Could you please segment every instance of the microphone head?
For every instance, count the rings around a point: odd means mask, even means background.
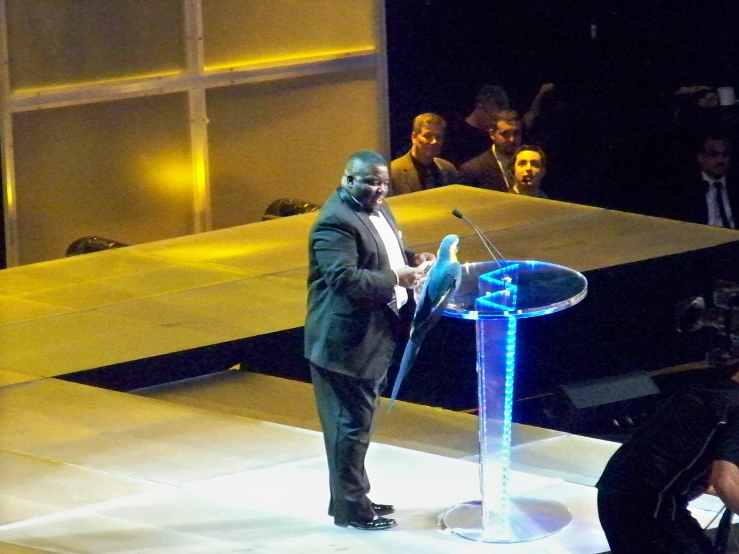
[[[456,208],[455,207],[452,211],[452,215],[460,219],[463,219],[464,217],[460,210]]]

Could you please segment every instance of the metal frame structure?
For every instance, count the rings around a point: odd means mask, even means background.
[[[3,67],[0,73],[0,142],[2,163],[6,258],[8,267],[18,266],[20,246],[18,233],[17,192],[14,155],[13,115],[22,112],[179,92],[188,92],[190,133],[194,179],[193,204],[193,233],[212,230],[210,186],[208,171],[208,119],[206,101],[206,89],[348,71],[363,68],[375,68],[380,95],[377,99],[382,120],[380,141],[386,155],[389,151],[389,140],[385,19],[384,1],[375,0],[375,48],[296,58],[267,63],[258,63],[207,70],[205,66],[202,7],[201,0],[182,0],[185,18],[186,71],[177,74],[165,73],[139,78],[128,78],[100,83],[89,83],[15,92],[10,87],[6,0],[0,0],[0,58]]]

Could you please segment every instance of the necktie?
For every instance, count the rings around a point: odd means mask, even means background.
[[[713,183],[713,185],[716,191],[716,199],[723,227],[726,228],[731,228],[730,222],[727,214],[726,209],[724,202],[723,195],[723,189],[724,185],[721,181],[717,181]]]

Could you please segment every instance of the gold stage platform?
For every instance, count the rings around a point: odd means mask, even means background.
[[[305,316],[306,239],[315,214],[306,214],[201,234],[14,268],[0,272],[0,371],[0,382],[15,382],[34,378],[55,376],[302,326]],[[442,237],[452,232],[461,236],[460,260],[475,261],[489,257],[470,228],[449,213],[456,207],[476,222],[509,259],[533,259],[561,264],[582,271],[618,265],[722,244],[739,239],[733,231],[547,200],[541,200],[459,186],[452,186],[389,199],[403,232],[406,246],[434,251]]]

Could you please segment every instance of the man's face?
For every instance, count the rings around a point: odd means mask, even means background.
[[[537,187],[544,176],[546,172],[539,152],[528,150],[523,150],[517,155],[513,167],[514,177],[519,189],[524,188]]]
[[[413,146],[413,153],[416,158],[422,157],[431,158],[438,157],[440,153],[444,140],[445,130],[445,126],[437,124],[430,123],[422,125],[419,132],[412,132],[411,139]]]
[[[346,175],[345,180],[346,182],[345,189],[367,209],[378,210],[388,192],[390,179],[387,165],[373,165],[357,164],[353,169],[352,173]]]
[[[496,149],[508,156],[512,155],[521,142],[521,132],[519,122],[515,121],[508,122],[506,121],[498,121],[495,128],[490,131],[490,136]]]
[[[718,139],[709,139],[706,140],[703,151],[698,154],[697,157],[701,170],[706,174],[713,179],[720,179],[726,175],[730,166],[731,156],[731,149],[730,145],[727,141]]]

